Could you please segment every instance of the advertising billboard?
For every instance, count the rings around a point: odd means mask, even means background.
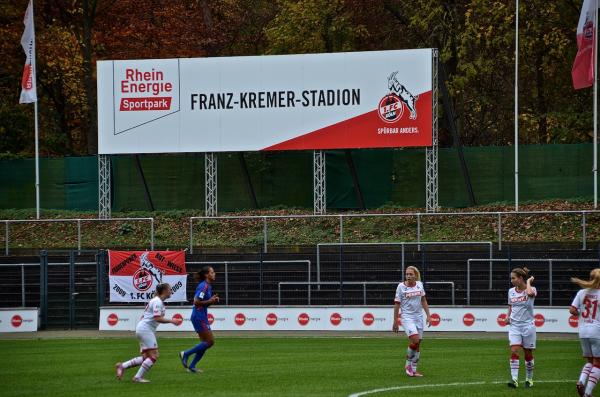
[[[102,61],[97,62],[99,147],[99,154],[256,151],[275,150],[306,150],[432,146],[432,49],[270,56]]]

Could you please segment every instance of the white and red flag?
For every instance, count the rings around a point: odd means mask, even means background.
[[[578,51],[572,69],[572,75],[573,85],[575,89],[587,88],[593,85],[594,81],[594,43],[596,27],[595,14],[595,7],[597,7],[597,0],[584,0],[577,29],[577,37]]]
[[[186,302],[186,289],[187,277],[184,251],[117,251],[109,250],[109,272],[110,302],[146,302],[153,298],[156,286],[161,283],[170,283],[172,295],[168,302]]]
[[[26,59],[21,82],[22,89],[20,97],[20,103],[31,103],[37,101],[36,82],[35,51],[35,34],[33,12],[33,1],[30,0],[24,19],[25,28],[20,41],[26,55]]]

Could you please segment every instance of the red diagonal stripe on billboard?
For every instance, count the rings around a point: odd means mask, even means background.
[[[419,95],[416,106],[417,112],[416,120],[409,120],[409,111],[405,109],[403,116],[397,121],[393,123],[387,123],[381,120],[377,109],[306,134],[263,149],[268,151],[283,150],[318,150],[322,149],[408,147],[423,147],[432,145],[431,91]],[[395,134],[392,129],[399,129]],[[419,133],[414,133],[416,127]]]

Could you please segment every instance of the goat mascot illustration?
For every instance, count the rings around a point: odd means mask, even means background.
[[[156,281],[158,284],[162,283],[163,274],[161,270],[156,267],[147,257],[148,256],[148,252],[144,252],[140,257],[140,266],[148,271]]]
[[[389,90],[397,95],[400,99],[407,107],[410,112],[410,119],[414,121],[417,117],[416,106],[416,102],[418,98],[418,95],[414,95],[407,90],[396,78],[398,71],[394,71],[388,78],[388,86]]]

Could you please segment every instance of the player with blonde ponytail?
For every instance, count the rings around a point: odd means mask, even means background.
[[[577,278],[571,278],[571,281],[576,284],[581,288],[578,292],[573,301],[570,310],[570,314],[579,316],[579,334],[583,355],[587,362],[583,367],[578,381],[576,387],[580,396],[591,396],[594,388],[600,377],[600,313],[598,313],[598,301],[600,297],[600,268],[596,268],[591,271],[589,280],[584,280]]]
[[[424,375],[416,371],[420,356],[420,344],[423,337],[424,324],[423,311],[425,311],[427,324],[430,325],[430,316],[429,307],[425,295],[425,291],[421,279],[419,270],[413,266],[408,266],[405,271],[405,280],[399,284],[397,288],[394,302],[393,319],[393,332],[397,333],[399,329],[398,319],[399,313],[401,319],[402,325],[409,340],[409,345],[407,351],[405,370],[407,375],[411,377],[420,377]]]

